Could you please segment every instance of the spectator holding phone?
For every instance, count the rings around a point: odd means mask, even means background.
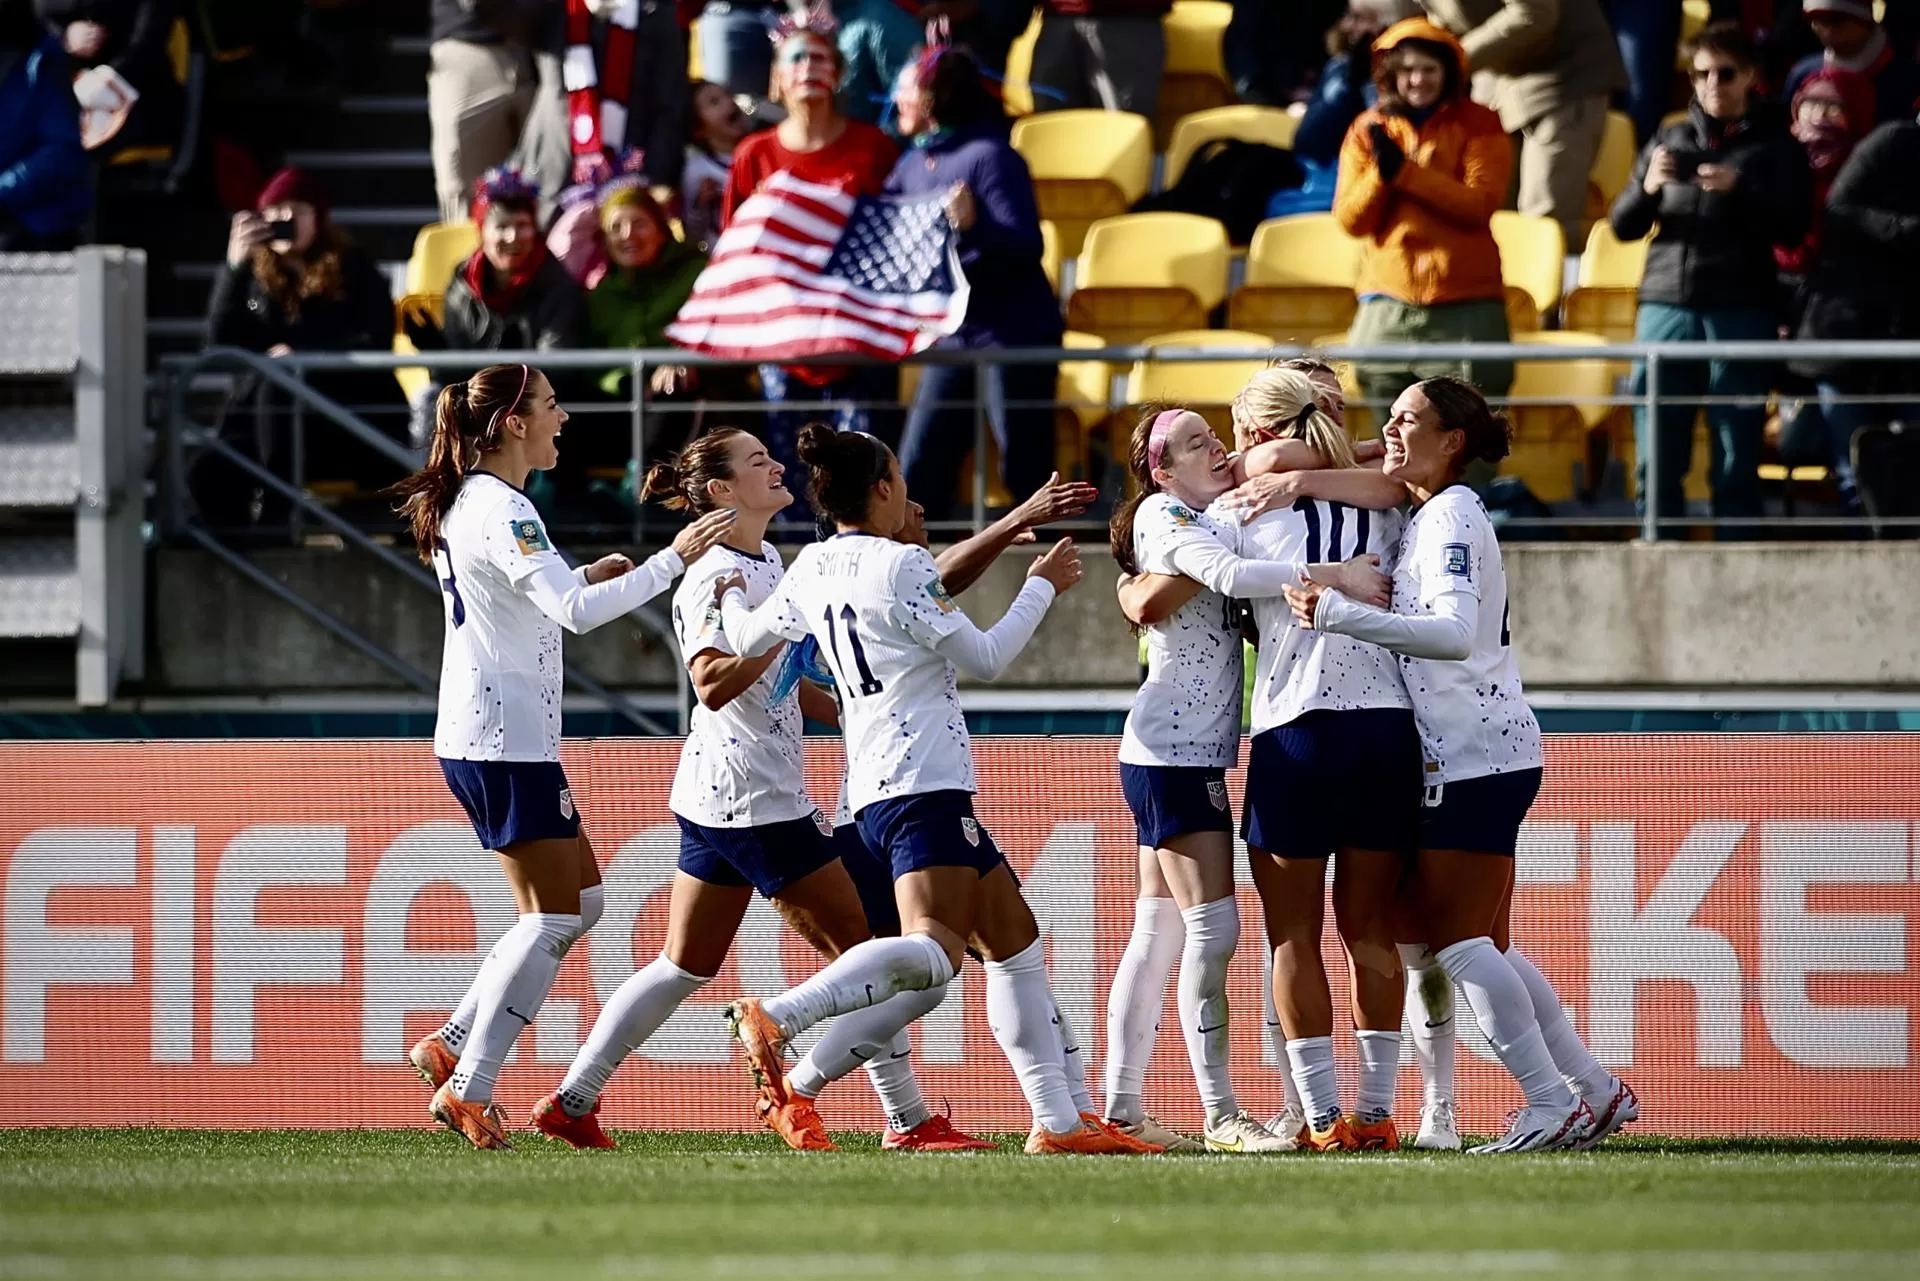
[[[1811,219],[1811,181],[1806,153],[1788,131],[1781,109],[1758,95],[1757,50],[1739,25],[1712,23],[1687,48],[1695,94],[1686,118],[1659,130],[1637,160],[1631,178],[1610,212],[1611,229],[1622,242],[1643,239],[1656,227],[1640,288],[1635,339],[1648,342],[1768,340],[1774,337],[1778,320],[1774,248],[1801,244]],[[1643,509],[1649,498],[1644,474],[1649,457],[1658,457],[1657,515],[1683,515],[1683,478],[1691,464],[1694,419],[1702,396],[1747,398],[1748,403],[1709,404],[1711,509],[1715,518],[1759,515],[1762,506],[1758,475],[1770,370],[1758,361],[1662,362],[1661,403],[1651,423],[1644,409],[1636,411]],[[1634,374],[1635,395],[1642,393],[1646,377],[1643,365]]]

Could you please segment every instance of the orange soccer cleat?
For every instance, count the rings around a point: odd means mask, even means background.
[[[424,1081],[436,1090],[450,1079],[457,1065],[458,1057],[445,1044],[437,1032],[419,1040],[409,1052],[409,1061]]]
[[[888,1129],[882,1139],[883,1150],[945,1152],[995,1150],[995,1144],[967,1135],[951,1125],[948,1115],[930,1115],[927,1120],[905,1132]]]
[[[556,1093],[542,1099],[535,1105],[531,1120],[533,1127],[541,1133],[564,1142],[577,1149],[613,1149],[617,1145],[603,1130],[598,1120],[598,1103],[586,1114],[576,1117],[566,1111]]]
[[[1163,1154],[1164,1147],[1134,1138],[1091,1114],[1082,1113],[1080,1128],[1066,1133],[1055,1133],[1035,1124],[1024,1147],[1028,1154],[1136,1155]]]
[[[784,1054],[788,1038],[764,1011],[760,1000],[749,998],[730,1003],[726,1009],[726,1016],[733,1035],[744,1046],[756,1084],[774,1107],[784,1107],[789,1101],[785,1078]]]
[[[1358,1146],[1354,1132],[1344,1113],[1336,1113],[1334,1118],[1324,1129],[1310,1121],[1306,1134],[1300,1139],[1300,1145],[1303,1149],[1314,1152],[1330,1152],[1355,1150]]]
[[[485,1150],[509,1150],[512,1146],[506,1135],[504,1113],[493,1103],[482,1104],[463,1100],[455,1095],[450,1085],[442,1085],[435,1093],[431,1107],[431,1115],[443,1125],[466,1138],[474,1147]]]
[[[756,1112],[763,1123],[781,1137],[795,1151],[838,1151],[837,1145],[831,1140],[815,1107],[814,1100],[785,1090],[783,1077],[782,1084],[786,1102],[776,1102],[765,1090],[756,1104]]]
[[[1371,1151],[1399,1151],[1400,1144],[1397,1128],[1391,1116],[1387,1115],[1371,1122],[1356,1117],[1350,1122],[1349,1133],[1351,1146],[1356,1150]]]

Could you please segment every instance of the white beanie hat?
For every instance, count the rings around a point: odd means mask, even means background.
[[[1876,21],[1871,0],[1803,0],[1803,13],[1807,15],[1822,13],[1831,13],[1850,16],[1872,24]]]

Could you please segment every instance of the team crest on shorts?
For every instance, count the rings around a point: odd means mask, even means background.
[[[980,838],[979,826],[973,817],[962,817],[960,821],[963,834],[970,846],[978,847]]]
[[[813,811],[812,818],[816,827],[823,835],[832,836],[834,830],[831,821],[817,808]]]
[[[1228,808],[1228,795],[1225,781],[1215,780],[1209,780],[1206,784],[1208,799],[1215,809],[1225,812]]]
[[[569,788],[563,788],[558,792],[559,805],[563,818],[571,820],[575,815],[574,805]]]
[[[551,546],[540,523],[532,518],[510,521],[511,532],[522,555],[532,555],[538,552],[551,551]]]
[[[1443,572],[1448,575],[1472,578],[1470,549],[1467,544],[1451,543],[1443,545]]]

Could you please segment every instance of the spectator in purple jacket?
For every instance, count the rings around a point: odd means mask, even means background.
[[[990,93],[970,52],[940,44],[927,51],[896,85],[895,103],[902,132],[912,140],[885,185],[885,194],[907,196],[944,195],[971,293],[964,323],[942,348],[1058,347],[1063,333],[1058,302],[1041,266],[1042,238],[1032,179],[1025,161],[1008,144],[1008,123],[998,100]],[[931,522],[950,518],[960,465],[975,443],[973,400],[981,396],[999,450],[1003,480],[1011,493],[1028,494],[1045,484],[1053,467],[1055,364],[986,365],[984,387],[976,387],[972,366],[930,366],[925,369],[908,416],[899,456],[908,487]]]

